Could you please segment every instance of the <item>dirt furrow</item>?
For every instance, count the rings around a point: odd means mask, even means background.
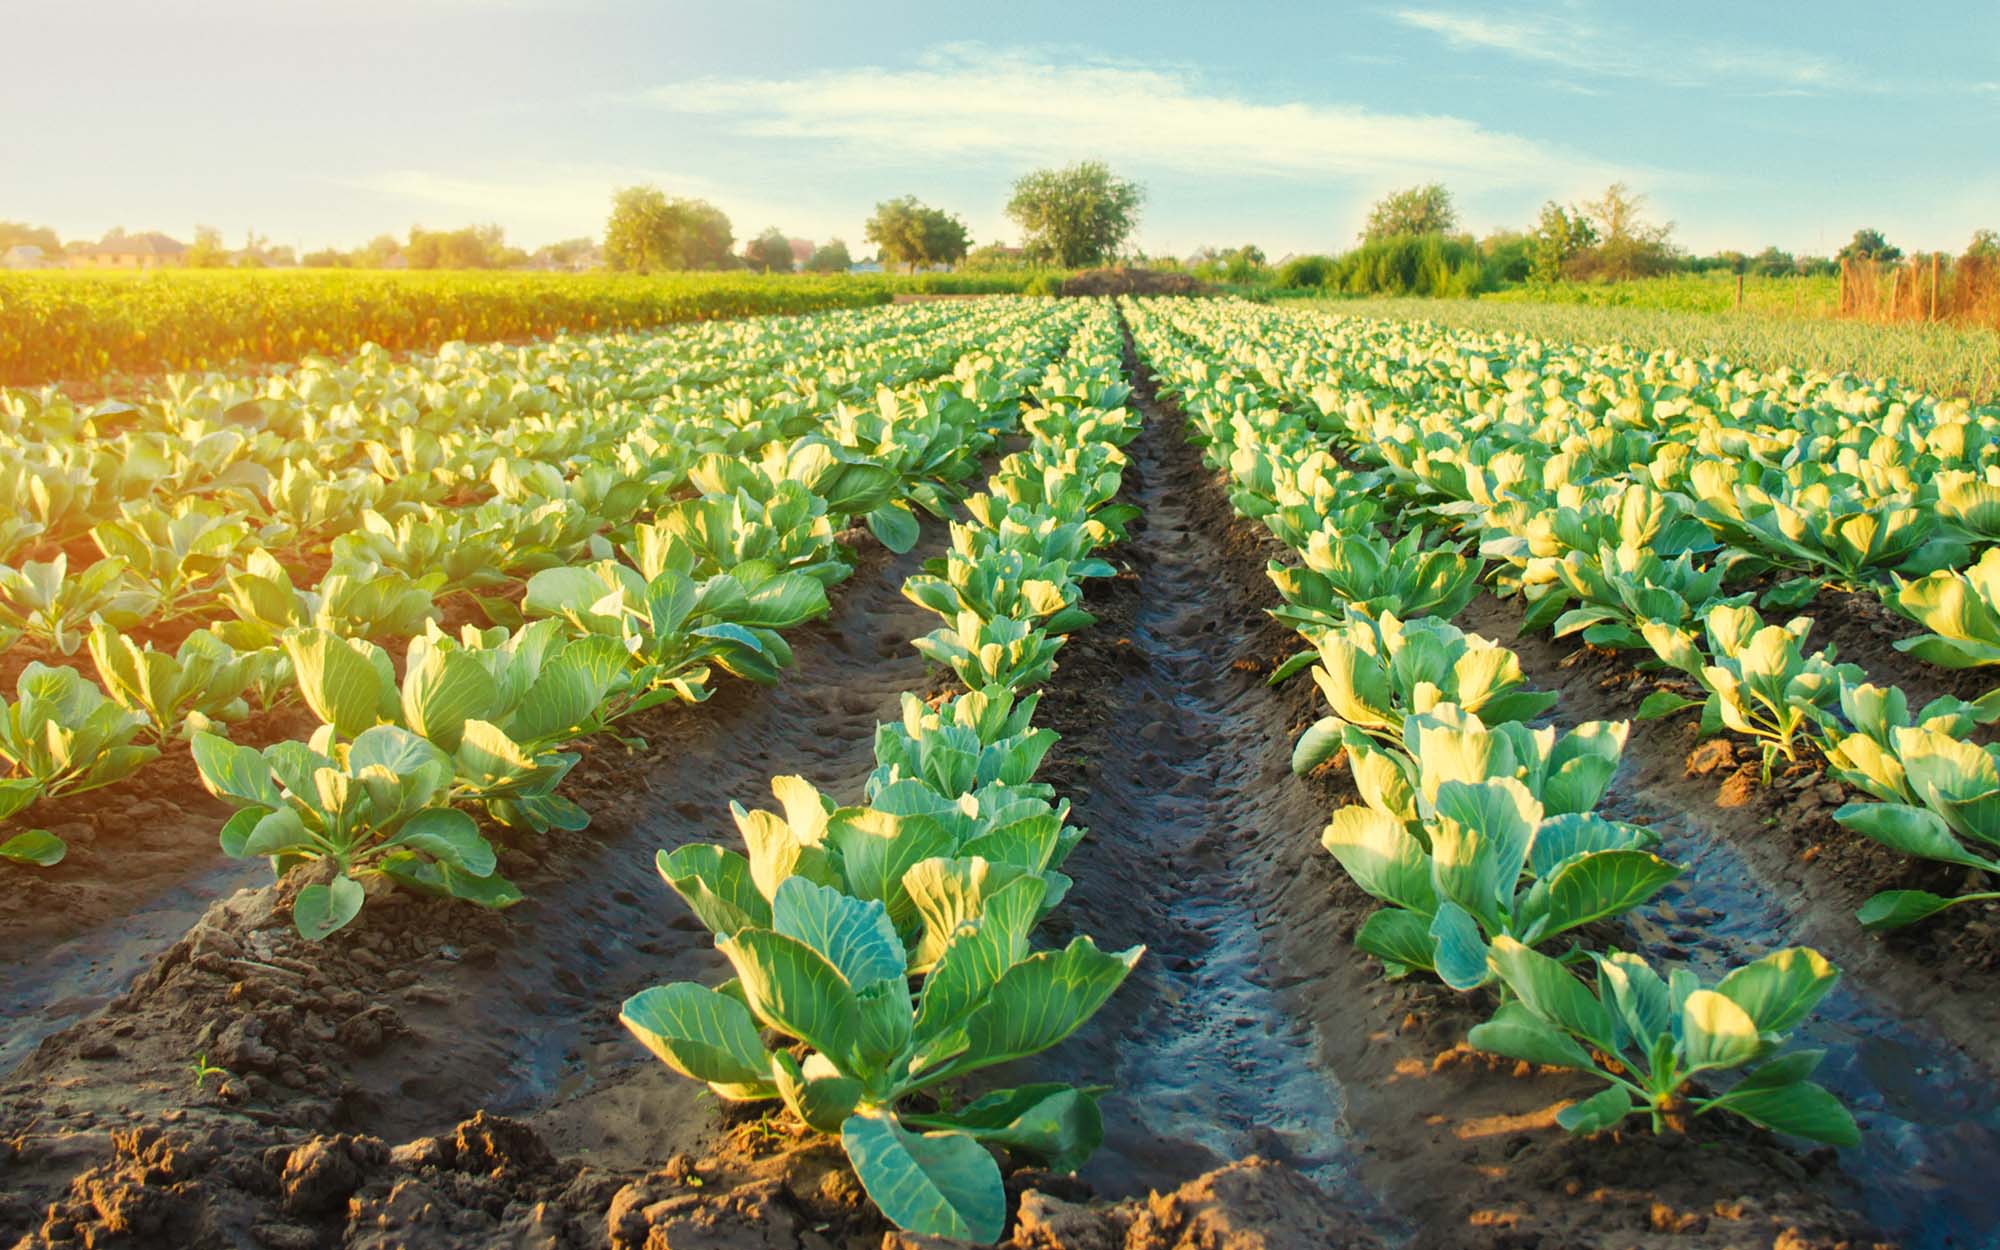
[[[1070,1043],[1022,1067],[1035,1078],[1106,1084],[1107,1142],[1082,1173],[1101,1194],[1144,1194],[1253,1154],[1297,1168],[1356,1211],[1368,1208],[1341,1125],[1345,1095],[1314,1055],[1311,1036],[1284,1002],[1254,894],[1257,867],[1235,851],[1249,826],[1261,822],[1312,823],[1311,801],[1273,761],[1269,699],[1233,663],[1239,638],[1229,602],[1215,593],[1215,564],[1225,556],[1185,498],[1186,476],[1175,471],[1178,424],[1153,410],[1145,434],[1132,445],[1126,487],[1145,515],[1117,556],[1126,572],[1090,604],[1100,623],[1067,645],[1057,681],[1043,701],[1044,720],[1064,736],[1046,774],[1092,833],[1066,866],[1078,883],[1051,921],[1052,937],[1083,931],[1109,947],[1144,943],[1148,953],[1124,988]]]
[[[1714,1247],[1780,1243],[1793,1247],[1867,1244],[1876,1238],[1870,1220],[1848,1207],[1851,1191],[1828,1150],[1801,1154],[1767,1133],[1727,1123],[1703,1124],[1695,1135],[1656,1137],[1640,1129],[1580,1142],[1554,1125],[1555,1111],[1592,1088],[1559,1074],[1537,1073],[1469,1051],[1458,1040],[1491,1010],[1491,1002],[1423,981],[1384,982],[1378,965],[1352,947],[1352,934],[1376,904],[1348,880],[1319,845],[1318,835],[1334,805],[1354,799],[1343,773],[1295,779],[1287,767],[1292,740],[1319,713],[1316,690],[1302,678],[1272,692],[1263,676],[1301,644],[1263,614],[1278,599],[1262,569],[1280,550],[1264,530],[1232,516],[1220,478],[1202,467],[1193,451],[1177,440],[1166,444],[1165,490],[1188,507],[1191,528],[1213,550],[1192,606],[1219,637],[1212,652],[1227,664],[1217,702],[1258,725],[1264,741],[1224,767],[1243,776],[1245,808],[1219,853],[1235,866],[1236,891],[1253,913],[1278,1006],[1309,1029],[1320,1062],[1344,1094],[1342,1132],[1360,1184],[1401,1221],[1414,1247],[1585,1245]],[[1236,747],[1225,738],[1208,745],[1220,753]]]
[[[1979,1245],[2000,1222],[2000,1196],[1979,1178],[2000,1147],[2000,1007],[1993,996],[1993,969],[1978,962],[1978,916],[1951,913],[1925,930],[1884,938],[1862,931],[1853,911],[1873,890],[1895,884],[1910,868],[1830,820],[1842,787],[1804,766],[1764,787],[1753,751],[1720,739],[1698,744],[1693,713],[1665,722],[1633,722],[1622,764],[1601,811],[1657,830],[1667,857],[1690,867],[1688,873],[1630,919],[1632,942],[1714,976],[1719,969],[1788,945],[1811,945],[1843,969],[1844,982],[1797,1033],[1798,1042],[1829,1050],[1818,1078],[1846,1100],[1864,1129],[1863,1145],[1841,1156],[1861,1207],[1913,1246]],[[1562,693],[1555,715],[1561,723],[1629,718],[1653,683],[1622,657],[1592,652],[1543,635],[1519,636],[1519,607],[1487,595],[1474,603],[1459,623],[1513,647],[1534,684]]]

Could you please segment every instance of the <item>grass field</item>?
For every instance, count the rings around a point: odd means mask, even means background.
[[[1427,320],[1442,325],[1582,343],[1619,342],[1646,349],[1670,349],[1697,356],[1718,356],[1742,366],[1764,369],[1787,367],[1851,373],[1867,379],[1893,379],[1905,385],[1945,395],[1991,399],[2000,394],[2000,333],[1986,328],[1912,324],[1882,324],[1783,314],[1782,286],[1765,286],[1765,307],[1777,305],[1776,311],[1732,311],[1581,302],[1546,302],[1526,290],[1474,300],[1358,299],[1327,301],[1322,306],[1343,314],[1395,320]],[[1715,282],[1673,279],[1651,289],[1656,292],[1695,291],[1707,297]],[[1576,286],[1555,289],[1578,292],[1580,299],[1611,288]]]

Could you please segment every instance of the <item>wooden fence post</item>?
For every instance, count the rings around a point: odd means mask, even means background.
[[[1738,270],[1736,277],[1735,308],[1740,311],[1743,305],[1745,276],[1742,270]]]
[[[1931,257],[1929,313],[1928,320],[1935,322],[1937,318],[1937,303],[1939,279],[1939,254],[1934,252]]]

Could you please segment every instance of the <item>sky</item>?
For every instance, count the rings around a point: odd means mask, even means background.
[[[1374,199],[1398,186],[1443,181],[1469,229],[1527,228],[1544,200],[1572,203],[1625,180],[1686,248],[1830,252],[1864,224],[1909,249],[1962,249],[1975,227],[2000,228],[2000,1],[1622,4],[1575,0],[1513,6],[1458,0],[1183,4],[1032,0],[848,4],[833,0],[733,0],[729,4],[607,0],[0,0],[0,218],[53,226],[63,238],[95,238],[114,225],[190,237],[197,222],[307,249],[490,220],[523,246],[601,232],[613,189],[642,182],[716,203],[742,241],[774,225],[799,238],[843,237],[858,253],[873,204],[905,193],[963,216],[976,243],[1018,240],[1003,210],[1012,181],[1035,167],[1099,158],[1147,188],[1136,243],[1155,256],[1254,242],[1272,256],[1349,247]]]

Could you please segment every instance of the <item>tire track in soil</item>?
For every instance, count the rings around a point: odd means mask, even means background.
[[[1925,945],[1966,918],[1949,914],[1931,933],[1886,939],[1868,935],[1853,918],[1854,909],[1874,888],[1895,885],[1892,857],[1861,854],[1830,875],[1814,868],[1833,854],[1799,857],[1803,847],[1867,843],[1831,821],[1821,775],[1802,769],[1794,786],[1763,787],[1756,763],[1689,770],[1694,718],[1688,714],[1668,721],[1634,722],[1620,768],[1600,812],[1651,826],[1662,838],[1662,853],[1689,871],[1632,915],[1626,927],[1634,947],[1714,977],[1727,967],[1788,945],[1811,945],[1843,970],[1843,981],[1794,1034],[1795,1043],[1829,1051],[1816,1078],[1847,1102],[1863,1129],[1863,1143],[1840,1155],[1858,1206],[1913,1248],[2000,1247],[2000,1195],[1991,1184],[1991,1161],[2000,1157],[2000,1016],[1990,975],[1982,978]],[[1534,685],[1560,692],[1559,723],[1629,718],[1651,683],[1623,657],[1587,651],[1544,635],[1519,636],[1518,604],[1486,595],[1475,601],[1458,623],[1514,648]]]

